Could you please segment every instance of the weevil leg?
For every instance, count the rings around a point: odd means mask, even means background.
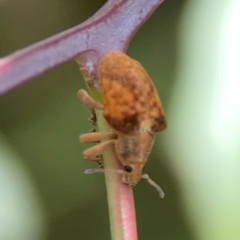
[[[78,92],[78,96],[86,106],[86,107],[90,109],[94,109],[103,110],[103,104],[99,103],[92,98],[85,90],[81,89]]]
[[[103,142],[92,147],[88,149],[83,152],[84,159],[88,160],[89,161],[95,161],[93,162],[97,161],[98,163],[99,159],[99,155],[101,155],[104,151],[105,150],[112,145],[114,145],[116,141],[116,139],[111,139],[113,140],[109,140],[105,142]]]
[[[85,90],[81,89],[78,92],[78,96],[80,99],[89,110],[91,114],[90,118],[88,119],[91,124],[95,126],[97,121],[96,116],[95,109],[102,110],[103,110],[103,105],[94,100]]]
[[[117,135],[115,133],[111,132],[90,132],[92,133],[81,134],[79,138],[81,143],[91,143],[98,142],[104,139],[108,138],[112,139],[116,139],[117,137]]]
[[[80,142],[83,143],[92,143],[96,142],[98,143],[102,140],[107,138],[112,139],[116,139],[117,137],[117,135],[115,133],[111,132],[90,132],[92,133],[88,133],[80,135]],[[99,168],[103,168],[103,161],[102,154],[96,156],[94,156],[96,157],[90,160],[93,161],[97,163],[99,167]]]

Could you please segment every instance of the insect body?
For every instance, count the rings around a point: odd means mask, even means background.
[[[99,63],[99,78],[101,91],[103,100],[103,104],[98,103],[93,99],[83,90],[78,91],[78,95],[89,109],[97,108],[103,111],[103,115],[113,132],[107,133],[90,133],[81,135],[80,139],[82,143],[98,141],[110,136],[110,140],[101,143],[85,151],[83,156],[88,160],[98,161],[96,156],[100,155],[110,145],[114,144],[117,156],[124,167],[123,182],[130,186],[136,185],[142,176],[142,170],[146,162],[153,145],[155,135],[166,127],[165,115],[156,89],[147,73],[140,63],[124,54],[120,52],[110,52],[101,59]]]

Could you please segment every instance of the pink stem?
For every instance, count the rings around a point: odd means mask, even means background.
[[[0,95],[19,85],[45,72],[50,69],[63,63],[71,59],[88,50],[92,50],[97,52],[99,58],[103,55],[112,50],[126,51],[129,43],[134,34],[159,5],[164,1],[162,0],[109,0],[99,11],[85,22],[45,40],[23,49],[1,59],[0,60]]]
[[[121,175],[117,173],[113,174],[114,173],[105,173],[107,189],[108,196],[108,200],[110,219],[111,231],[112,239],[125,240],[138,240],[137,232],[137,228],[135,210],[134,200],[132,188],[123,184]],[[105,169],[123,169],[119,162],[113,150],[105,159],[104,164]]]

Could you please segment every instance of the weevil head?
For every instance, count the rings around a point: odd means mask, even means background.
[[[126,185],[130,186],[134,186],[138,183],[140,179],[142,174],[142,170],[144,166],[141,164],[132,164],[130,165],[126,165],[124,166],[125,174],[123,174],[122,180]]]
[[[152,148],[153,142],[154,140],[152,135],[151,135],[147,132],[135,135],[123,135],[118,137],[117,141],[115,146],[118,157],[124,168],[125,174],[123,174],[123,179],[122,179],[124,183],[130,186],[132,186],[136,185],[139,181],[141,177],[142,173],[142,171],[145,165],[149,154]]]

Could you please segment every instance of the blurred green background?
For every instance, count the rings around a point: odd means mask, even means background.
[[[159,199],[155,190],[143,180],[134,189],[137,216],[139,239],[159,240],[228,239],[240,239],[238,227],[240,223],[239,191],[226,192],[227,198],[219,194],[222,188],[236,190],[240,179],[237,168],[239,167],[238,135],[230,136],[232,141],[222,135],[216,135],[212,142],[210,137],[219,132],[214,128],[218,123],[221,130],[225,122],[219,123],[217,115],[210,116],[215,110],[221,113],[218,100],[217,86],[222,86],[218,77],[214,78],[212,69],[218,69],[211,65],[218,50],[219,31],[214,31],[216,24],[226,10],[226,6],[213,1],[197,6],[196,1],[168,0],[162,4],[134,37],[128,50],[128,54],[142,63],[152,78],[158,90],[167,114],[168,129],[158,135],[154,148],[144,171],[163,188],[166,195],[164,200]],[[85,84],[75,62],[71,61],[52,70],[42,76],[11,91],[0,98],[0,240],[45,240],[110,239],[107,199],[103,174],[83,175],[84,170],[96,166],[83,160],[82,153],[87,147],[79,143],[77,136],[92,129],[87,119],[89,114],[75,93],[81,88],[85,88]],[[106,1],[100,0],[20,0],[0,0],[0,53],[1,57],[66,29],[84,21],[99,9]],[[225,133],[239,133],[237,121],[234,129],[226,129]],[[205,20],[198,25],[197,17],[204,19],[199,14],[206,11]],[[237,105],[231,119],[239,119]],[[216,139],[230,141],[227,150],[224,142],[216,143]],[[222,171],[218,171],[219,160],[222,164]],[[224,156],[220,150],[226,151]],[[223,182],[218,181],[223,176]],[[190,40],[196,44],[191,45]]]

